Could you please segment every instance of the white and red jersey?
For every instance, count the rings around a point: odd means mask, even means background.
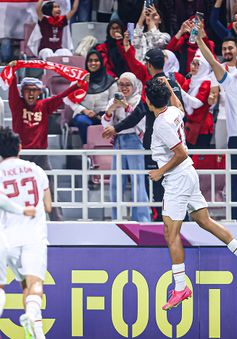
[[[170,161],[174,154],[173,149],[178,145],[182,143],[185,149],[187,150],[186,142],[185,138],[183,118],[183,113],[177,108],[173,106],[168,107],[162,112],[159,115],[155,120],[153,127],[153,131],[151,145],[152,155],[152,159],[158,163],[158,167],[160,168]],[[181,172],[185,168],[193,164],[193,163],[190,157],[188,157],[180,164],[170,171],[165,173],[165,175]]]
[[[1,216],[1,222],[5,229],[3,229],[10,247],[16,246],[20,246],[41,241],[47,241],[47,232],[46,217],[43,200],[45,191],[49,188],[48,179],[46,173],[38,166],[35,163],[19,159],[19,158],[12,157],[4,160],[0,164],[0,185],[6,195],[16,203],[24,207],[27,206],[35,206],[37,211],[36,216],[33,218],[27,217],[23,215],[17,215],[4,211]]]

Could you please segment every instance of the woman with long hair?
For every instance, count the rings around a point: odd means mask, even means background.
[[[114,19],[109,22],[107,29],[107,34],[105,42],[96,46],[96,49],[101,53],[107,73],[112,76],[116,78],[120,76],[123,72],[130,71],[126,61],[123,57],[124,53],[125,53],[123,44],[123,40],[125,29],[123,23],[118,19]]]
[[[140,62],[144,62],[144,58],[148,50],[158,47],[159,48],[164,49],[167,44],[171,38],[169,34],[165,32],[165,28],[163,20],[163,16],[160,10],[154,5],[148,7],[144,7],[135,28],[134,33],[133,45],[136,51],[136,57]]]

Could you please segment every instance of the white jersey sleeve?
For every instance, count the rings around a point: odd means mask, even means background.
[[[230,94],[230,93],[235,96],[236,96],[237,82],[237,78],[236,74],[230,74],[229,72],[225,72],[224,76],[223,77],[219,82],[222,88]]]
[[[0,208],[11,213],[18,214],[23,214],[24,210],[25,209],[21,206],[15,203],[8,198],[5,194],[0,192]]]

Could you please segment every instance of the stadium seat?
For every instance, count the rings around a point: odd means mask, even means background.
[[[43,76],[42,79],[44,85],[49,88],[51,95],[55,95],[59,93],[67,88],[70,82],[53,71],[47,70]],[[65,65],[73,66],[81,68],[84,68],[85,62],[85,58],[81,56],[53,56],[55,57],[51,57],[47,58],[47,62],[48,61]]]
[[[100,22],[79,22],[77,23],[73,23],[72,26],[72,38],[74,49],[75,50],[84,37],[90,35],[94,36],[98,41],[98,43],[101,43],[105,40],[106,36],[106,31],[108,23]]]
[[[66,65],[73,66],[81,68],[84,68],[85,66],[85,58],[82,56],[78,56],[72,55],[74,56],[56,56],[48,57],[47,60],[52,62]]]
[[[84,150],[85,149],[96,149],[94,150],[103,149],[113,149],[113,146],[109,140],[102,137],[103,127],[102,125],[93,125],[88,127],[87,134],[87,144],[83,145]],[[110,170],[112,166],[112,155],[94,155],[90,156],[90,158],[91,162],[90,167],[91,169],[102,170]],[[97,185],[100,184],[101,180],[101,176],[99,175],[93,175],[91,178],[92,183]],[[109,175],[104,176],[104,183],[109,183]]]
[[[73,148],[72,144],[71,139],[70,137],[74,134],[77,134],[79,139],[79,129],[75,126],[73,125],[72,120],[73,113],[72,109],[68,106],[66,105],[64,109],[61,112],[61,118],[60,122],[61,130],[61,148],[64,149]]]
[[[194,163],[194,167],[197,169],[224,169],[226,168],[225,161],[225,156],[223,155],[193,155],[192,159]],[[218,174],[220,175],[215,175],[215,195],[214,200],[218,202],[223,201],[224,201],[225,191],[225,175],[223,174]],[[207,174],[203,174],[199,176],[200,182],[200,187],[202,192],[204,196],[207,201],[211,201],[211,175]]]

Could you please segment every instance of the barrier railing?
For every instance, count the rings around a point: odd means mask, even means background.
[[[163,205],[152,200],[152,181],[149,182],[149,202],[138,202],[136,187],[134,187],[134,197],[133,201],[125,201],[123,196],[122,187],[122,175],[134,175],[135,177],[139,174],[147,174],[147,170],[124,170],[121,168],[122,164],[122,155],[151,154],[151,151],[129,150],[40,150],[23,150],[20,155],[46,155],[56,157],[77,156],[81,157],[81,167],[78,169],[54,169],[50,171],[46,171],[48,175],[53,176],[54,180],[54,191],[58,193],[67,192],[67,199],[60,199],[59,201],[56,193],[53,206],[60,206],[63,208],[78,208],[82,209],[82,220],[88,220],[88,213],[89,209],[98,208],[106,208],[117,207],[117,219],[122,221],[122,214],[125,207],[140,206],[146,206],[153,207]],[[197,170],[199,175],[211,175],[211,199],[208,200],[209,207],[225,207],[225,220],[231,220],[231,207],[237,207],[237,202],[231,202],[231,175],[237,174],[237,170],[231,170],[231,155],[237,155],[237,150],[210,149],[206,150],[190,150],[189,154],[207,155],[211,154],[222,155],[226,155],[226,169],[210,170]],[[90,160],[93,155],[101,156],[116,155],[117,170],[103,170],[89,166]],[[216,175],[225,175],[225,194],[223,194],[223,201],[215,201],[215,189]],[[111,175],[116,175],[117,189],[117,201],[111,202],[106,195],[108,192],[108,180],[104,179]],[[90,176],[97,176],[101,179],[97,181],[100,193],[96,195],[96,199],[89,198],[90,186]],[[70,184],[68,188],[60,183],[65,177]],[[137,182],[136,177],[134,181],[136,186]],[[78,193],[80,191],[80,198]],[[70,193],[71,198],[68,197]]]

